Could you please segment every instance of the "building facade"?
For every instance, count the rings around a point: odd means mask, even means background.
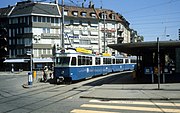
[[[61,22],[61,18],[62,6],[58,4],[52,3],[46,3],[38,2],[26,1],[24,2],[19,2],[15,5],[0,9],[1,14],[0,19],[6,21],[4,27],[6,27],[8,32],[8,49],[9,53],[8,58],[11,59],[25,59],[31,58],[27,55],[27,51],[31,51],[33,56],[33,68],[41,68],[48,63],[53,63],[53,53],[57,48],[61,48],[62,41],[62,37],[61,29],[62,27]],[[130,41],[130,35],[129,24],[123,16],[113,11],[108,9],[104,9],[94,8],[94,5],[91,3],[88,8],[83,7],[69,6],[64,6],[64,19],[65,17],[64,30],[65,48],[68,47],[74,47],[72,48],[81,47],[92,50],[96,53],[101,53],[105,52],[112,53],[118,53],[116,51],[111,49],[107,47],[108,44],[129,43]],[[0,22],[0,26],[4,22]],[[45,64],[41,64],[45,62]]]

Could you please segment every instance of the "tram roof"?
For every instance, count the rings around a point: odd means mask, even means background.
[[[129,43],[113,44],[109,44],[108,47],[112,48],[120,52],[122,52],[133,55],[142,55],[149,52],[156,51],[157,51],[158,47],[157,48],[157,44],[158,46],[157,41],[152,41],[154,42],[143,42]],[[177,41],[159,41],[160,52],[161,51],[167,51],[167,52],[169,51],[170,52],[175,49],[178,48],[180,48],[180,42],[179,40]]]

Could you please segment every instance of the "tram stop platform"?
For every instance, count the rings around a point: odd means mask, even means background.
[[[81,98],[97,99],[108,100],[180,100],[180,83],[173,83],[169,84],[160,84],[160,88],[158,90],[158,84],[105,84],[101,86],[96,88],[87,94],[86,95],[82,95]]]

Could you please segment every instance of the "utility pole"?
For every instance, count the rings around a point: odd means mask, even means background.
[[[158,48],[157,46],[158,50],[158,89],[160,89],[160,54],[159,41],[159,37],[157,37],[157,44]]]
[[[62,0],[62,47],[64,50],[64,0]]]
[[[106,52],[105,41],[106,34],[105,23],[105,11],[103,11],[103,16],[104,28],[104,54]]]

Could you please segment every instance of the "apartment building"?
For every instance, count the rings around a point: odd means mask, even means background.
[[[56,49],[61,47],[62,42],[61,23],[61,18],[62,6],[58,4],[52,3],[45,3],[39,2],[26,1],[22,2],[18,2],[16,5],[0,9],[0,19],[7,22],[3,26],[7,28],[8,32],[8,40],[9,44],[8,48],[9,54],[9,59],[25,59],[21,62],[25,63],[29,62],[29,56],[27,55],[27,51],[31,51],[33,56],[33,68],[41,68],[45,65],[53,63],[53,54]],[[106,9],[95,8],[91,2],[89,7],[65,6],[64,9],[64,19],[65,17],[64,31],[65,47],[74,47],[72,48],[81,47],[92,50],[96,53],[108,52],[109,53],[118,53],[113,50],[107,47],[108,44],[125,43],[130,43],[130,35],[129,24],[122,15],[117,13],[112,10]]]

